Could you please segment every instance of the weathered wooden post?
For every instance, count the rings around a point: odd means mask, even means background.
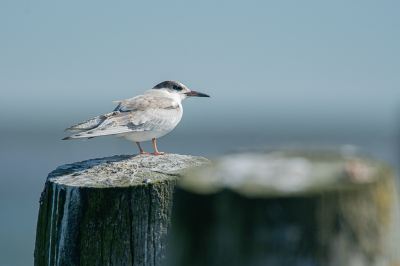
[[[116,156],[79,162],[59,167],[48,176],[40,201],[35,250],[35,265],[66,265],[70,266],[77,265],[164,265],[166,242],[166,237],[170,224],[170,217],[173,192],[177,174],[208,163],[206,158],[170,154],[161,156],[144,155],[130,156]]]
[[[378,161],[352,155],[347,147],[343,150],[305,150],[299,149],[251,152],[227,155],[213,160],[213,165],[207,166],[179,180],[177,189],[174,195],[174,203],[172,215],[171,243],[169,255],[170,265],[179,266],[219,266],[223,265],[236,266],[259,266],[263,265],[292,266],[302,265],[319,266],[379,266],[400,265],[400,224],[395,175],[391,167]]]

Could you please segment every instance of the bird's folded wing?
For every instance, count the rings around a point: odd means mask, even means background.
[[[95,117],[88,120],[80,123],[76,125],[70,127],[64,130],[65,131],[76,132],[80,132],[90,130],[97,127],[107,119],[108,118],[104,115],[100,115],[100,116]]]
[[[88,138],[100,136],[111,135],[141,131],[157,131],[172,130],[181,119],[182,111],[179,104],[172,99],[157,97],[143,97],[139,96],[131,99],[120,102],[114,112],[104,115],[107,119],[102,122],[99,126],[93,129],[74,135],[68,138]]]

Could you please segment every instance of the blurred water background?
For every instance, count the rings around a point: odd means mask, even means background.
[[[60,141],[69,134],[62,132],[65,128],[89,118],[112,111],[115,106],[112,101],[134,97],[164,80],[175,80],[183,83],[190,89],[210,94],[212,99],[199,98],[183,101],[184,117],[175,130],[157,141],[159,151],[212,157],[229,150],[245,147],[276,146],[293,144],[332,145],[353,145],[362,147],[368,153],[399,167],[400,83],[400,1],[342,1],[328,2],[306,1],[251,1],[209,1],[193,2],[177,1],[140,3],[134,2],[79,1],[57,2],[1,1],[0,6],[0,110],[2,114],[0,128],[0,265],[32,265],[39,197],[48,173],[60,165],[88,159],[121,154],[133,154],[139,152],[135,144],[107,136],[86,141]],[[147,151],[152,151],[151,141],[141,145]]]

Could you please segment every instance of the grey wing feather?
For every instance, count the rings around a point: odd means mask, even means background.
[[[70,127],[64,130],[65,131],[76,132],[80,132],[90,130],[97,127],[98,126],[107,119],[107,117],[103,115],[101,115],[96,117],[80,123],[76,125]]]
[[[172,130],[181,119],[182,111],[179,104],[175,101],[173,99],[161,97],[145,97],[141,95],[124,101],[121,101],[111,114],[104,115],[105,119],[94,128],[82,133],[65,138],[65,139],[80,138],[90,138],[99,136],[112,135],[138,131],[151,131]]]

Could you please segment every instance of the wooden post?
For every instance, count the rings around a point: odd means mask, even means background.
[[[220,157],[213,161],[213,165],[205,167],[179,180],[177,190],[174,195],[174,205],[172,215],[170,265],[179,266],[221,265],[240,266],[272,265],[287,266],[307,265],[318,266],[367,266],[400,265],[400,223],[397,197],[396,176],[390,166],[375,160],[357,156],[349,152],[349,147],[342,150],[281,150],[233,154]]]
[[[66,265],[70,266],[77,265],[164,265],[166,238],[170,225],[170,216],[173,192],[177,174],[210,162],[205,158],[171,154],[161,156],[144,155],[132,156],[116,156],[91,160],[60,166],[48,176],[40,201],[35,250],[35,265]]]

